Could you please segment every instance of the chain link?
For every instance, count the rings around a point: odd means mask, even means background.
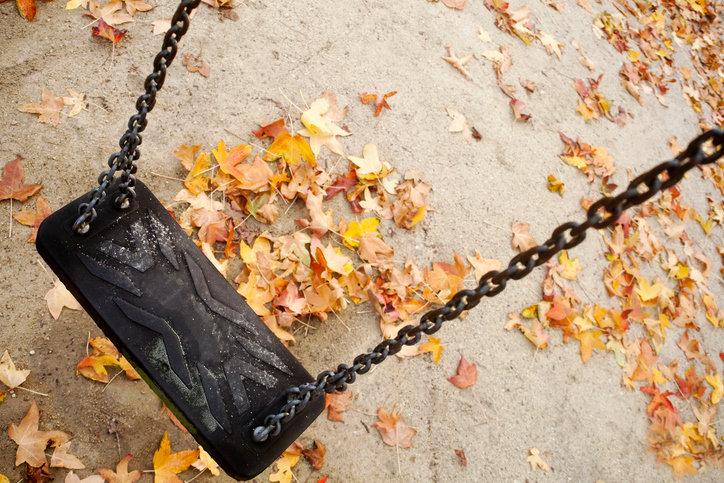
[[[189,28],[189,14],[199,5],[201,0],[182,0],[171,20],[172,25],[165,35],[160,53],[154,58],[153,71],[146,79],[144,85],[145,93],[138,98],[136,104],[137,113],[129,119],[127,131],[121,138],[119,142],[120,151],[111,155],[108,161],[108,170],[102,172],[98,179],[98,186],[91,191],[91,201],[79,205],[79,215],[73,226],[73,230],[80,234],[88,233],[91,223],[97,218],[96,206],[105,200],[106,191],[113,181],[116,173],[121,170],[119,186],[121,194],[113,201],[117,208],[124,209],[130,206],[130,202],[135,196],[135,174],[137,170],[136,161],[141,157],[138,147],[142,142],[141,134],[147,126],[147,114],[155,107],[157,93],[165,82],[167,70],[178,52],[178,43]]]
[[[459,291],[443,307],[429,311],[422,316],[418,326],[408,325],[401,329],[395,338],[382,341],[372,351],[357,356],[351,367],[345,364],[338,365],[336,372],[326,371],[319,374],[316,381],[287,389],[287,402],[277,414],[267,415],[263,425],[253,429],[254,442],[262,442],[279,434],[283,423],[287,423],[313,399],[323,394],[346,390],[347,386],[355,381],[356,375],[368,372],[373,364],[379,364],[389,356],[397,353],[406,345],[413,345],[419,343],[422,333],[432,335],[440,329],[443,322],[457,318],[461,313],[477,306],[483,297],[492,297],[503,291],[509,280],[518,280],[526,276],[535,268],[547,262],[561,250],[573,248],[584,241],[589,227],[599,230],[609,227],[619,219],[624,210],[644,202],[663,190],[672,187],[681,180],[687,171],[697,166],[713,163],[724,156],[724,131],[715,129],[702,134],[691,142],[688,147],[673,160],[661,164],[631,181],[626,190],[615,197],[606,197],[599,200],[588,209],[586,219],[583,223],[569,222],[558,227],[544,244],[532,248],[513,257],[504,271],[490,271],[482,277],[476,289]],[[711,140],[715,150],[708,155],[703,146]]]

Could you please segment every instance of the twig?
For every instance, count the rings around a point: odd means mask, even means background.
[[[296,108],[301,112],[304,112],[304,110],[300,108],[289,99],[286,94],[282,91],[281,87],[278,87],[278,89],[282,95],[286,98],[289,103]]]
[[[51,279],[51,283],[55,284],[55,281],[52,276],[44,266],[41,261],[40,259],[36,259],[37,262],[43,270],[49,277]]]
[[[117,372],[104,388],[103,387],[102,393],[105,392],[105,391],[107,388],[120,374],[124,372],[122,369],[121,371]]]
[[[239,135],[227,129],[225,129],[223,130],[230,134],[238,138],[243,141],[244,139]]]
[[[351,328],[340,318],[336,311],[330,307],[330,309],[341,323],[346,327],[349,332],[351,332]]]
[[[39,392],[20,386],[16,386],[15,389],[22,389],[28,392],[43,396],[47,397],[50,395],[43,393]]]
[[[485,419],[485,422],[488,423],[489,421],[485,410],[482,404],[477,395],[472,387],[470,388],[472,393],[474,398],[480,407]]]
[[[181,181],[181,182],[185,182],[185,180],[183,179],[172,177],[160,174],[153,172],[151,172],[151,175],[172,180]]]
[[[189,480],[188,480],[184,483],[189,483],[196,479],[197,478],[206,471],[207,468],[206,468],[200,472],[195,476]]]
[[[399,426],[395,425],[395,429],[396,443],[395,447],[396,447],[397,458],[398,468],[398,476],[402,478],[401,465],[399,451],[399,444],[398,427]]]
[[[502,227],[499,226],[491,223],[484,220],[482,220],[482,222],[490,226],[498,229],[501,230],[509,232],[514,233],[511,229]]]
[[[11,196],[10,201],[10,216],[9,221],[10,219],[9,230],[9,238],[13,237],[12,236],[12,230],[13,220],[12,216],[13,210],[13,199]]]

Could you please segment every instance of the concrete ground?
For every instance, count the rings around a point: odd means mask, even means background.
[[[182,183],[157,176],[184,177],[185,173],[172,151],[182,144],[203,144],[208,151],[223,138],[228,145],[256,140],[249,132],[288,113],[291,101],[301,106],[331,89],[350,110],[344,123],[353,134],[342,141],[347,153],[360,157],[364,144],[376,144],[382,158],[400,171],[417,170],[434,186],[428,203],[436,209],[409,233],[385,221],[383,232],[399,257],[411,256],[421,267],[433,260],[452,261],[453,252],[507,261],[513,255],[508,228],[513,221],[531,223],[531,234],[540,242],[562,222],[582,219],[581,197],[598,198],[598,186],[558,159],[563,147],[557,131],[607,149],[618,167],[617,184],[626,183],[626,169],[639,173],[672,156],[667,139],[676,135],[682,145],[699,133],[698,118],[682,97],[680,83],[672,84],[666,110],[649,94],[641,107],[619,83],[618,72],[624,57],[592,33],[593,15],[568,0],[562,14],[535,0],[528,2],[534,24],[564,45],[562,60],[548,55],[539,43],[529,46],[497,29],[482,0],[470,0],[462,12],[423,0],[325,2],[318,0],[248,0],[235,6],[239,21],[222,20],[217,11],[202,5],[182,42],[179,57],[200,52],[212,71],[208,78],[189,73],[178,60],[172,67],[144,137],[139,176],[162,200],[170,201]],[[563,345],[559,332],[552,332],[549,349],[538,351],[517,332],[505,332],[506,314],[538,302],[543,271],[539,269],[495,298],[484,301],[462,321],[449,322],[438,334],[446,351],[436,366],[427,355],[384,363],[352,386],[358,397],[344,414],[345,425],[319,418],[300,439],[308,447],[315,438],[327,446],[324,469],[315,471],[303,460],[294,469],[296,480],[313,482],[328,474],[330,482],[406,481],[565,482],[673,481],[671,467],[657,463],[646,442],[648,395],[622,387],[619,368],[612,355],[597,351],[586,365],[581,362],[578,343]],[[171,16],[175,2],[160,2],[154,11],[138,14],[112,56],[110,42],[91,36],[88,18],[58,1],[39,4],[35,22],[21,20],[13,1],[0,4],[0,166],[22,154],[27,183],[43,183],[42,195],[54,210],[92,188],[124,129],[162,39],[152,35],[152,21]],[[67,310],[53,321],[42,298],[53,284],[39,264],[34,245],[26,242],[30,230],[16,223],[8,239],[9,201],[0,205],[0,351],[8,350],[18,367],[32,371],[24,386],[48,394],[47,398],[16,390],[0,407],[0,472],[16,483],[24,474],[13,465],[16,446],[6,434],[11,422],[19,423],[35,398],[41,410],[41,429],[58,429],[74,435],[73,451],[89,469],[76,471],[84,479],[95,468],[114,468],[120,456],[132,453],[131,468],[149,470],[164,430],[169,432],[173,451],[196,448],[195,442],[160,415],[160,402],[144,383],[119,377],[107,386],[75,375],[75,365],[85,356],[87,335],[102,335],[87,314]],[[299,339],[292,351],[312,374],[331,368],[374,346],[380,338],[378,318],[365,304],[340,313],[350,332],[334,317]],[[571,80],[588,76],[570,42],[573,38],[596,64],[605,95],[634,115],[623,129],[604,119],[586,122],[575,111],[577,99]],[[69,88],[86,94],[89,110],[53,126],[37,123],[34,115],[18,112],[19,105],[39,101],[42,87],[64,96]],[[498,89],[492,64],[480,55],[500,45],[509,47],[514,64],[506,76],[511,84],[522,78],[538,83],[535,94],[518,93],[532,122],[514,122],[508,98]],[[410,449],[391,449],[372,428],[377,408],[395,405],[418,432]],[[590,297],[605,303],[603,243],[595,234],[571,254],[581,258]],[[479,378],[473,389],[485,412],[469,391],[460,391],[444,380],[454,374],[461,354],[478,366]],[[701,213],[706,213],[705,193],[721,198],[717,190],[696,173],[683,183],[684,198]],[[467,144],[460,134],[449,133],[446,107],[461,112],[483,137]],[[376,83],[383,92],[398,91],[380,117],[373,117],[371,107],[361,105],[358,93],[374,91]],[[473,78],[467,79],[441,59],[450,45],[457,55],[477,54],[466,66]],[[532,472],[526,458],[531,447],[538,448],[552,472]],[[563,198],[548,191],[545,178],[552,173],[569,187]],[[714,354],[724,346],[721,334],[702,333],[703,345]],[[274,234],[291,233],[295,228],[293,211],[273,225]],[[722,469],[711,467],[689,480],[712,482],[724,480]],[[118,439],[107,431],[112,418],[122,425]],[[480,26],[491,34],[492,43],[484,44],[477,36]],[[713,246],[706,250],[718,272],[720,261]],[[722,284],[710,284],[717,300],[723,300]],[[464,449],[468,467],[461,466],[455,450]],[[683,46],[675,56],[685,65],[689,56]],[[65,469],[52,469],[56,482],[65,479]],[[352,212],[337,203],[334,218]],[[614,10],[607,0],[594,11]],[[182,475],[185,482],[196,474],[190,470]],[[254,481],[268,481],[269,470]],[[223,474],[214,481],[232,481]],[[720,244],[721,227],[713,238]],[[207,472],[197,482],[212,479]]]

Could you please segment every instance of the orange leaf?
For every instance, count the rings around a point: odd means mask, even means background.
[[[530,227],[530,225],[526,223],[517,223],[513,222],[512,225],[513,236],[512,245],[512,249],[518,249],[523,252],[537,245],[537,243],[528,232]]]
[[[297,135],[293,136],[287,132],[283,132],[278,135],[273,143],[268,149],[264,157],[264,161],[274,161],[281,156],[288,164],[295,165],[300,165],[301,159],[316,167],[316,160],[311,148],[307,142],[302,137]]]
[[[49,216],[52,212],[46,200],[41,196],[39,196],[36,201],[36,207],[37,213],[26,211],[17,212],[13,217],[19,222],[24,225],[33,227],[33,230],[27,242],[35,242],[38,229],[43,220]]]
[[[475,364],[470,364],[462,355],[455,376],[447,379],[447,380],[460,389],[464,389],[471,386],[477,382],[477,368]]]
[[[324,464],[324,458],[326,451],[326,446],[319,441],[314,440],[314,449],[306,449],[302,451],[302,455],[307,459],[315,470],[321,470]]]
[[[92,28],[92,34],[101,37],[105,38],[115,43],[116,43],[126,34],[127,30],[120,30],[110,26],[102,18],[98,18],[98,26]]]
[[[0,200],[12,199],[17,200],[23,203],[31,196],[38,192],[42,187],[42,185],[36,184],[24,184],[25,176],[20,155],[17,158],[6,165],[3,170],[3,176],[0,180]]]
[[[400,412],[395,411],[394,405],[390,415],[382,408],[378,409],[377,415],[380,421],[371,426],[376,428],[383,439],[384,443],[390,446],[398,446],[401,448],[408,448],[412,446],[412,437],[416,434],[417,430],[409,426],[402,421],[402,417]]]
[[[383,108],[392,109],[387,102],[387,98],[394,96],[398,91],[393,91],[385,94],[379,92],[375,94],[361,93],[359,96],[363,104],[367,104],[371,102],[374,102],[376,106],[374,117],[378,117],[380,115]]]
[[[115,472],[108,469],[99,469],[97,470],[103,479],[109,483],[133,483],[139,479],[143,474],[143,472],[139,470],[135,470],[129,473],[128,472],[128,465],[129,461],[133,456],[129,454],[120,461],[117,466]]]
[[[16,454],[15,465],[17,466],[27,461],[29,466],[37,468],[46,464],[45,449],[52,440],[52,446],[56,447],[70,440],[70,436],[64,432],[58,431],[38,431],[39,419],[39,411],[35,400],[33,400],[30,409],[19,425],[11,423],[8,433],[11,439],[18,444],[18,449]]]
[[[189,450],[171,454],[170,445],[166,431],[162,440],[159,449],[154,453],[153,461],[155,473],[154,478],[154,483],[182,483],[182,480],[176,475],[186,469],[199,458],[199,450]]]
[[[348,390],[341,393],[337,392],[327,395],[328,416],[328,420],[345,423],[339,414],[345,411],[352,399],[354,391]]]
[[[16,0],[17,6],[20,14],[28,20],[34,19],[36,15],[36,9],[35,0]]]

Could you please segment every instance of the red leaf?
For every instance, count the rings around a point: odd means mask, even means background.
[[[252,132],[257,138],[262,139],[266,137],[270,137],[275,140],[278,135],[286,131],[284,119],[283,118],[276,121],[264,124],[260,124],[260,129]]]
[[[13,199],[17,200],[23,203],[31,196],[38,192],[42,186],[38,184],[24,184],[25,176],[20,155],[17,158],[6,165],[3,171],[3,176],[0,180],[0,200]]]
[[[447,380],[460,389],[464,389],[476,383],[477,379],[477,368],[475,364],[470,364],[462,355],[460,360],[456,375]]]
[[[114,43],[118,42],[126,33],[126,31],[117,29],[108,25],[102,18],[98,18],[98,26],[92,28],[92,34],[110,40]]]

